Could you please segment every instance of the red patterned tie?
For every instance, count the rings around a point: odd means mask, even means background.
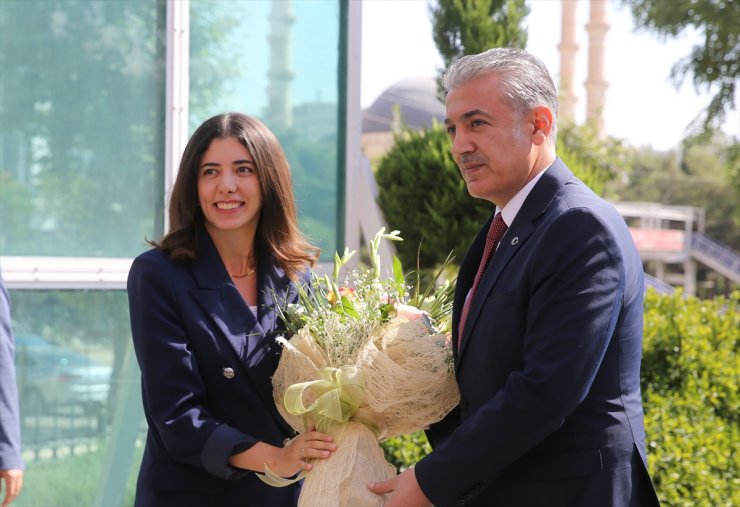
[[[471,303],[480,281],[493,254],[497,245],[508,228],[499,212],[496,214],[488,232],[480,264],[472,286],[467,295],[462,309],[459,326],[458,335],[458,350],[459,352],[462,339],[465,322],[469,312]]]

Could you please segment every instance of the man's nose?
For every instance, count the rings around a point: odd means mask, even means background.
[[[458,156],[474,151],[474,145],[469,137],[463,132],[458,131],[455,134],[452,141],[452,151],[453,155]]]

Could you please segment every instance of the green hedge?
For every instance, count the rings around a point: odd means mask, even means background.
[[[649,290],[646,299],[644,353],[642,365],[642,383],[648,445],[649,468],[662,502],[672,506],[740,506],[740,454],[737,449],[740,439],[738,385],[738,345],[740,334],[739,293],[710,300],[700,300],[692,297],[684,298],[680,291],[672,296],[661,296]]]
[[[684,296],[680,291],[673,295],[661,295],[649,290],[645,302],[644,349],[641,381],[645,414],[649,469],[663,506],[740,506],[740,453],[737,446],[740,441],[738,382],[740,367],[738,352],[740,333],[740,292],[735,292],[729,298],[719,297],[708,301]],[[406,469],[430,451],[422,432],[385,441],[383,447],[390,462],[400,469]]]

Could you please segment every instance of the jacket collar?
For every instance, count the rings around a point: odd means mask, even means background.
[[[264,361],[264,355],[272,348],[265,346],[264,339],[271,339],[278,326],[276,308],[291,298],[295,289],[293,284],[271,256],[263,256],[258,265],[258,319],[250,310],[231,279],[210,236],[203,226],[198,227],[198,257],[190,266],[197,285],[190,290],[191,295],[210,317],[241,361],[249,365],[268,365],[271,361]],[[259,367],[255,368],[249,367],[247,373],[270,376],[273,372],[261,372]],[[258,379],[254,379],[258,385]]]

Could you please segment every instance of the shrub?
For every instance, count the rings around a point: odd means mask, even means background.
[[[419,431],[412,434],[395,437],[388,439],[381,443],[387,461],[394,466],[400,472],[408,468],[423,458],[431,451],[431,447],[423,431]]]
[[[684,298],[680,291],[671,296],[659,295],[651,290],[646,297],[644,348],[641,380],[645,413],[649,467],[661,500],[667,506],[723,506],[740,505],[740,454],[737,449],[740,433],[739,421],[740,405],[737,394],[738,384],[738,343],[740,335],[740,317],[737,311],[740,298],[738,291],[728,298],[720,297],[710,300],[700,300],[692,297]]]

